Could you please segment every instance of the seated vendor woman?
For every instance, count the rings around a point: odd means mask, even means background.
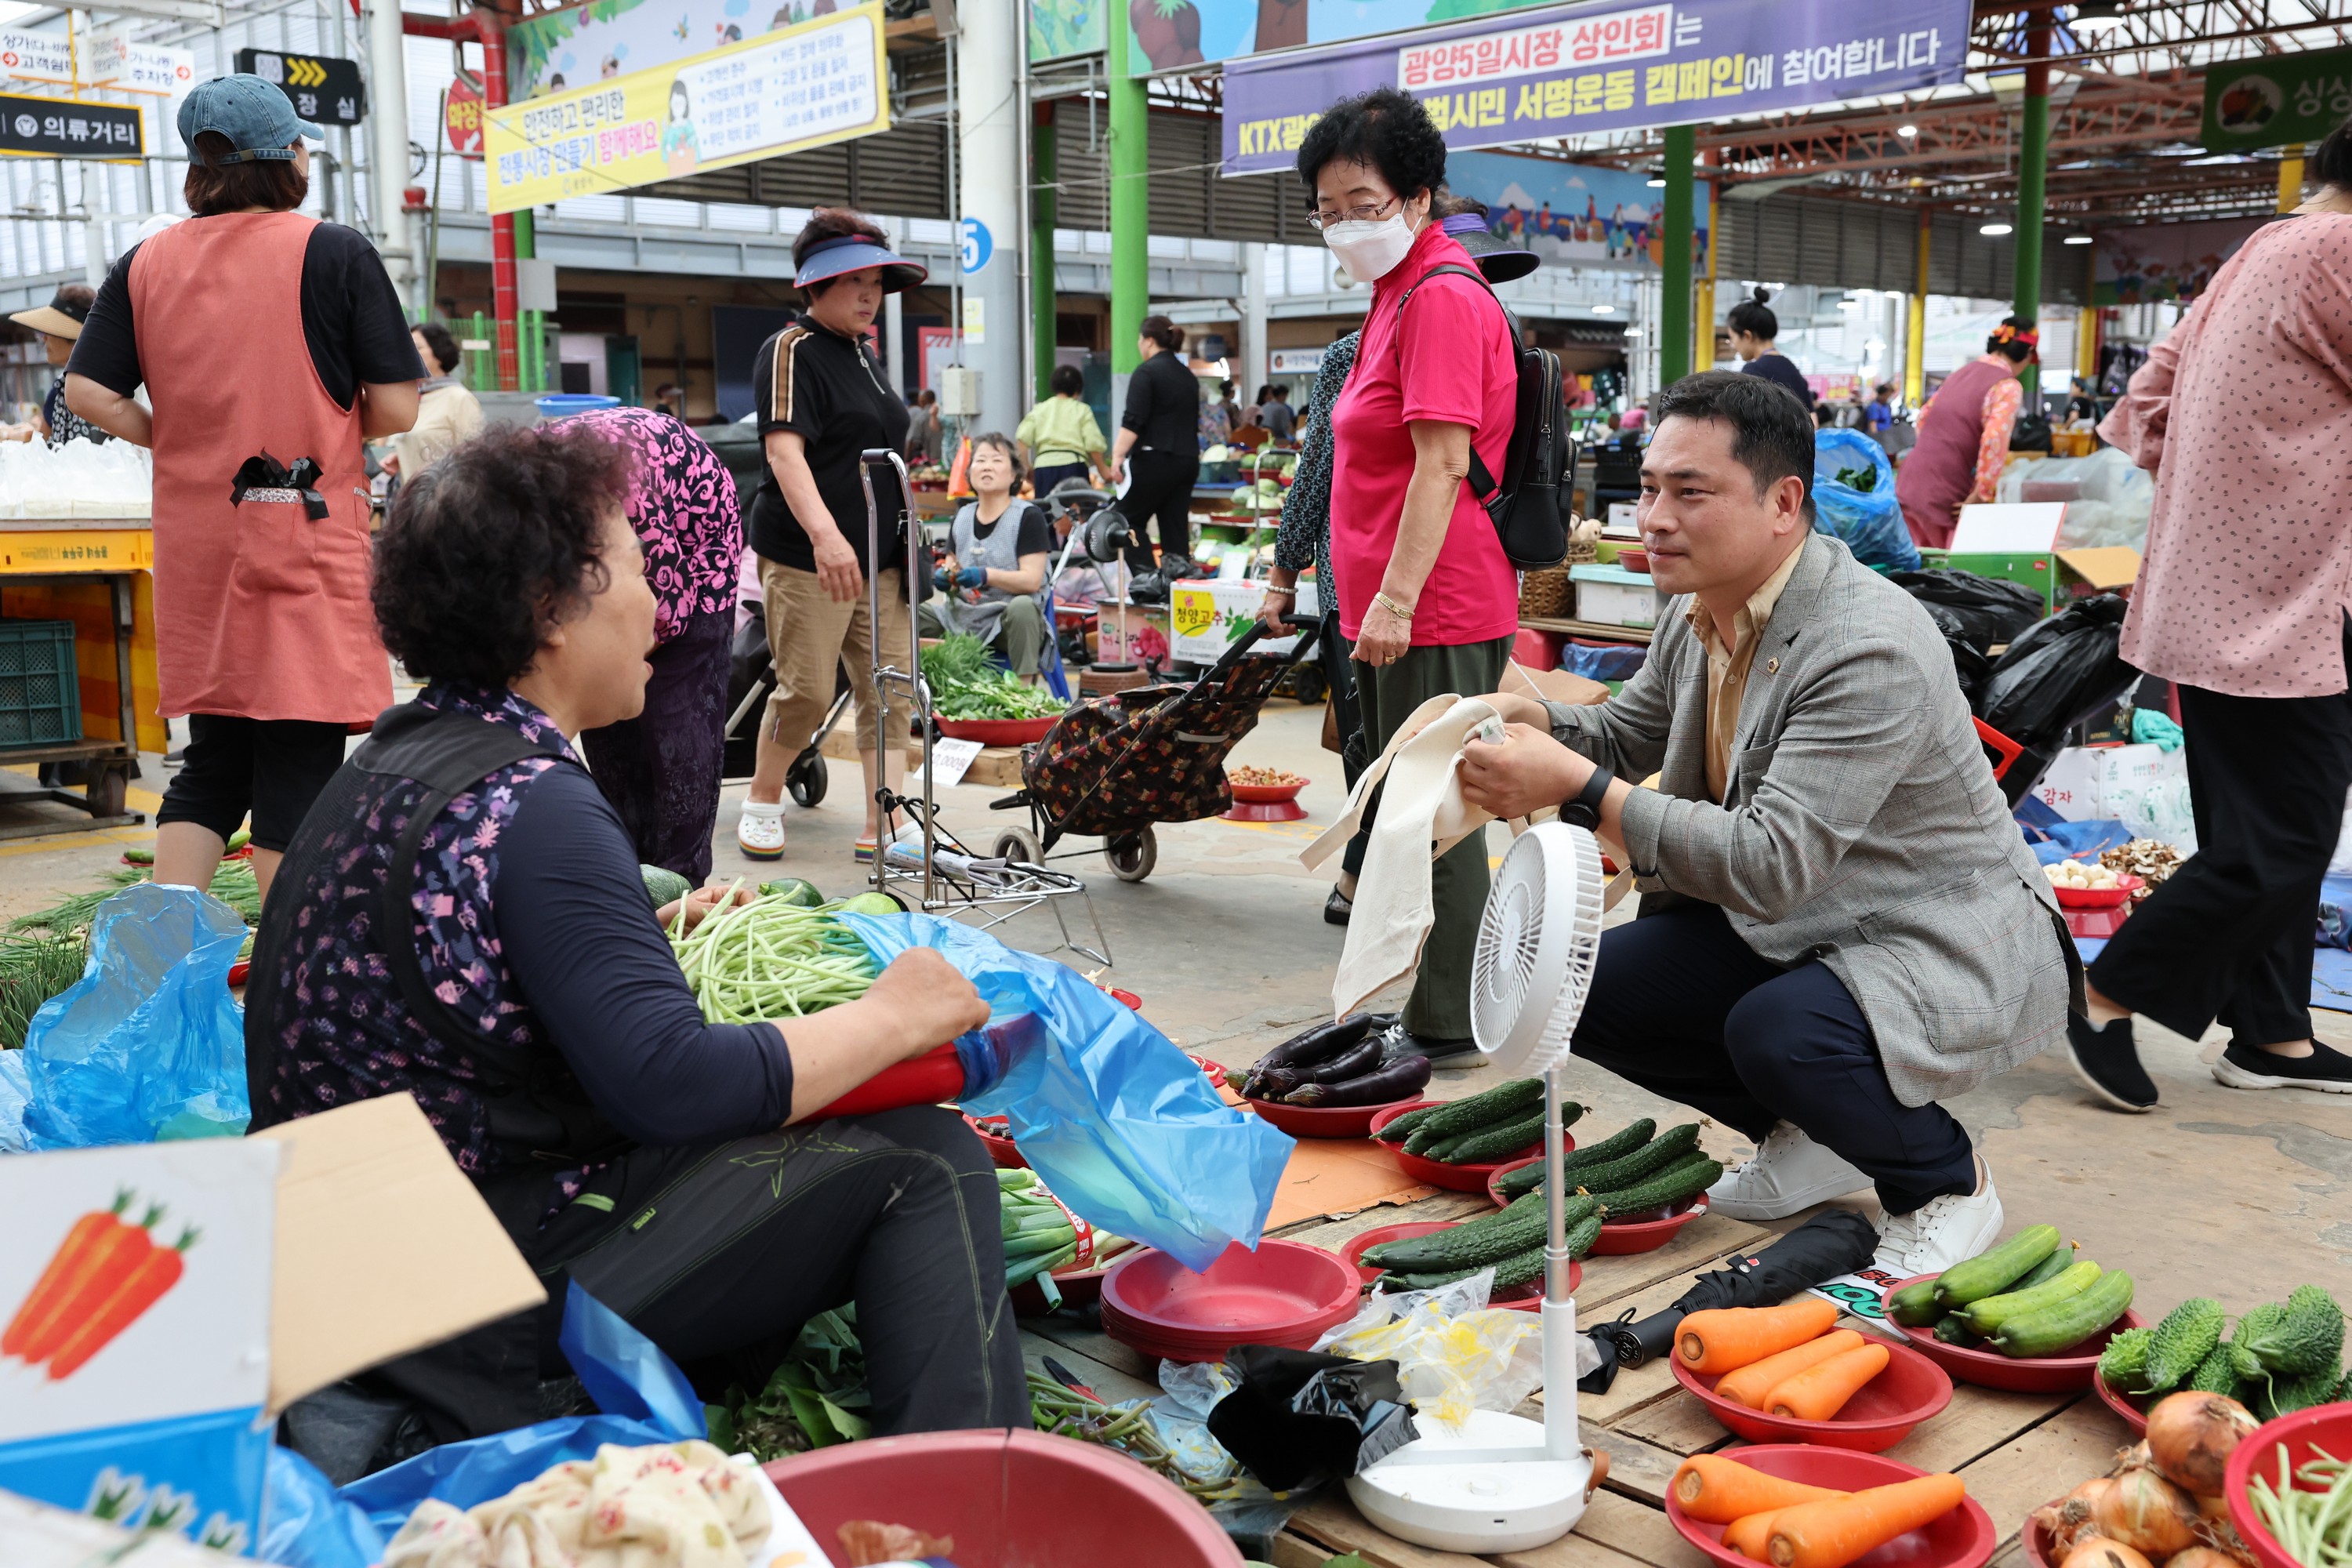
[[[937,637],[952,630],[978,637],[1002,652],[1014,674],[1034,683],[1047,625],[1042,596],[1054,531],[1042,507],[1014,496],[1023,476],[1013,441],[1002,434],[989,433],[973,437],[968,471],[977,499],[961,506],[951,521],[949,557],[941,565],[942,601],[922,605],[918,613],[923,635]]]
[[[854,1300],[879,1434],[1029,1425],[1024,1376],[1005,1290],[992,1165],[955,1114],[931,1105],[822,1121],[813,1114],[880,1071],[985,1022],[987,1006],[936,951],[916,948],[887,967],[861,999],[782,1023],[707,1024],[664,936],[679,906],[656,910],[646,896],[628,832],[576,757],[573,738],[641,711],[656,607],[627,521],[634,449],[571,426],[486,433],[404,484],[378,542],[373,598],[384,645],[425,687],[414,702],[389,710],[311,810],[291,844],[260,924],[247,1015],[247,1070],[257,1129],[373,1096],[412,1094],[550,1290],[550,1306],[380,1369],[372,1384],[418,1405],[437,1441],[538,1420],[539,1383],[568,1373],[554,1337],[569,1279],[635,1325],[710,1394],[762,1384],[806,1318]],[[727,896],[708,889],[683,900],[691,925]]]
[[[2048,888],[1992,777],[1938,630],[1916,601],[1804,521],[1814,435],[1806,407],[1756,376],[1708,372],[1678,381],[1657,399],[1657,431],[1643,455],[1639,517],[1656,585],[1674,595],[1643,668],[1604,705],[1568,708],[1508,695],[1487,697],[1509,724],[1504,741],[1465,748],[1463,795],[1500,817],[1553,805],[1595,830],[1644,890],[1639,918],[1605,932],[1573,1054],[1738,1131],[1759,1148],[1709,1191],[1711,1207],[1738,1219],[1773,1219],[1871,1185],[1881,1205],[1879,1265],[1901,1276],[1938,1271],[1990,1244],[2002,1222],[1990,1173],[1944,1102],[2063,1040],[2069,1005],[2081,1006],[2080,979]]]

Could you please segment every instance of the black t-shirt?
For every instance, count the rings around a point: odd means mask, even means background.
[[[888,389],[885,373],[870,348],[806,320],[766,341],[755,355],[752,375],[759,433],[791,430],[803,436],[806,460],[820,498],[864,569],[868,571],[867,513],[859,475],[859,454],[867,449],[904,450],[911,417],[902,400]],[[758,555],[800,570],[814,571],[815,563],[808,536],[789,509],[772,463],[764,462],[751,513],[751,544]],[[894,474],[880,468],[875,478],[875,500],[883,528],[882,570],[899,564],[905,542],[894,525],[900,508]],[[775,364],[781,343],[786,355],[781,400]]]
[[[1021,556],[1051,552],[1054,542],[1051,526],[1044,511],[1034,503],[1014,498],[1006,513],[1016,516],[1015,555]],[[988,541],[1003,521],[1003,514],[993,522],[981,521],[975,512],[973,534],[976,542]]]
[[[1179,353],[1160,352],[1145,362],[1129,376],[1121,424],[1124,428],[1136,432],[1140,445],[1159,452],[1195,458],[1199,451],[1199,423],[1201,401],[1199,384]]]
[[[1814,407],[1815,399],[1811,389],[1800,371],[1789,358],[1777,353],[1768,353],[1743,366],[1743,374],[1759,376],[1782,387],[1797,397],[1809,413]]]
[[[305,339],[320,381],[340,407],[351,408],[359,384],[420,381],[426,374],[395,290],[372,243],[357,230],[324,221],[316,225],[305,247],[299,295]],[[139,358],[128,277],[137,245],[115,263],[100,289],[67,368],[127,397],[145,380]]]

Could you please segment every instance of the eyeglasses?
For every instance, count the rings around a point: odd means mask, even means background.
[[[1391,196],[1388,201],[1377,204],[1361,205],[1340,211],[1311,210],[1307,216],[1307,223],[1318,231],[1342,222],[1375,222],[1383,217],[1391,206],[1399,204],[1402,198]]]

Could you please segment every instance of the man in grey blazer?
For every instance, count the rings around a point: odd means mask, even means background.
[[[2082,983],[2052,894],[1991,775],[1940,634],[1916,602],[1808,526],[1805,500],[1815,450],[1811,419],[1774,385],[1726,372],[1689,376],[1662,394],[1643,468],[1642,528],[1657,586],[1675,595],[1643,669],[1605,705],[1569,708],[1502,694],[1488,698],[1511,723],[1504,742],[1466,747],[1461,773],[1465,798],[1502,817],[1558,805],[1568,820],[1589,820],[1643,890],[1640,919],[1606,932],[1574,1053],[1732,1127],[1759,1143],[1757,1155],[1709,1191],[1718,1213],[1765,1220],[1874,1184],[1883,1211],[1879,1267],[1905,1275],[1939,1270],[1990,1244],[2002,1224],[1992,1180],[1959,1122],[1937,1104],[2060,1042]]]

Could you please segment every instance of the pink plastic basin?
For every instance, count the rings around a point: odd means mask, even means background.
[[[1354,1268],[1332,1252],[1302,1244],[1267,1240],[1254,1252],[1235,1244],[1202,1273],[1194,1273],[1168,1254],[1150,1250],[1116,1266],[1104,1286],[1104,1299],[1126,1316],[1149,1328],[1179,1333],[1223,1335],[1232,1331],[1254,1331],[1288,1329],[1352,1305],[1360,1289]]]

